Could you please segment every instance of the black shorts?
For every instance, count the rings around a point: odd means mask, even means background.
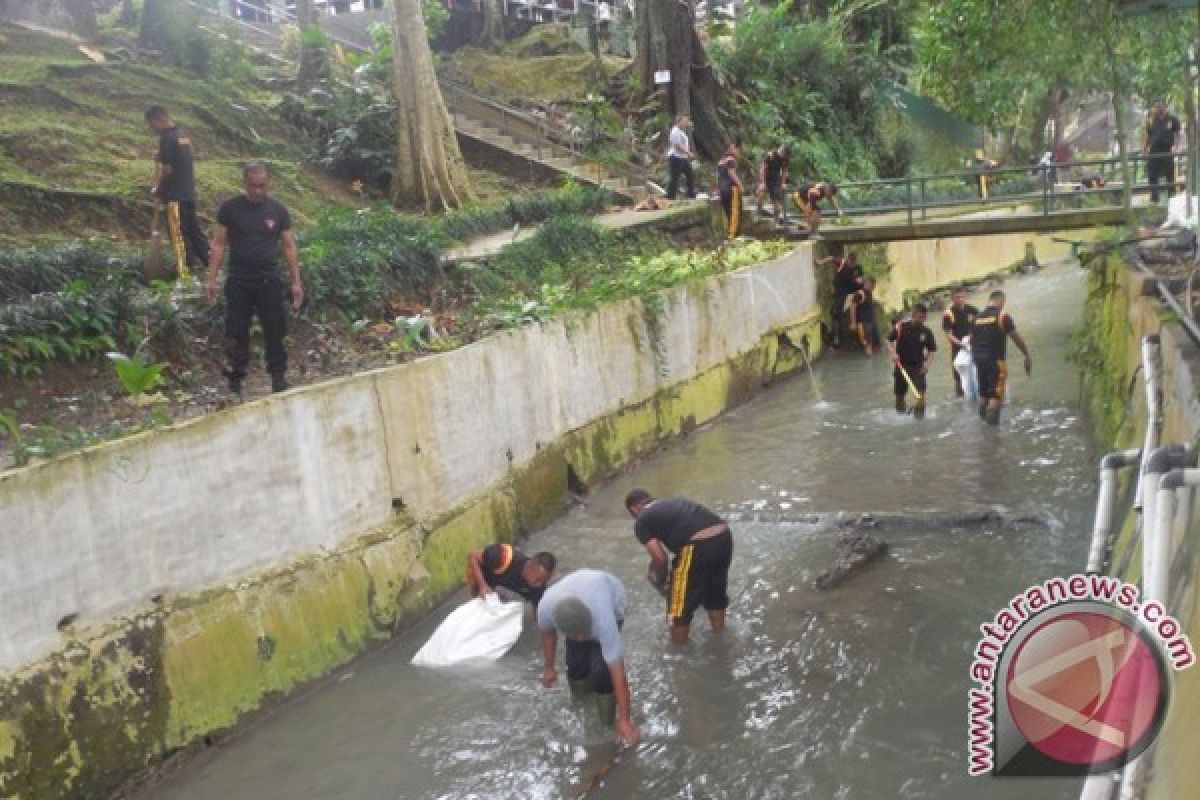
[[[923,396],[927,390],[926,376],[922,371],[922,365],[903,365],[906,371],[913,384]],[[905,395],[909,390],[909,385],[901,371],[900,367],[894,367],[894,394],[901,396]]]
[[[727,591],[728,574],[733,552],[732,534],[728,531],[695,543],[685,545],[675,557],[672,567],[670,589],[668,596],[668,614],[673,624],[689,624],[697,608],[703,606],[706,611],[718,611],[726,609],[730,603]]]
[[[1002,400],[1005,396],[1007,373],[1006,361],[1002,360],[982,359],[976,358],[975,363],[977,374],[979,395],[983,398],[993,398]]]

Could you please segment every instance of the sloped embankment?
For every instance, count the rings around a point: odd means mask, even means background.
[[[24,242],[43,234],[58,237],[97,235],[127,239],[148,231],[152,209],[148,190],[153,174],[154,138],[144,123],[143,113],[150,104],[163,104],[193,137],[197,159],[197,180],[201,214],[210,215],[219,198],[239,190],[241,163],[250,158],[269,160],[275,172],[275,192],[304,221],[333,199],[317,171],[303,168],[305,135],[272,112],[280,95],[245,84],[200,80],[177,70],[139,62],[127,49],[110,47],[105,64],[92,63],[71,41],[9,25],[0,25],[0,197],[0,237]]]

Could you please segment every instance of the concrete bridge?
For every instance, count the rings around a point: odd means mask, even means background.
[[[830,243],[853,244],[1029,232],[1053,232],[1120,224],[1126,219],[1126,211],[1121,206],[1047,212],[1031,212],[1019,208],[1008,212],[987,211],[976,214],[935,219],[868,219],[848,225],[826,224],[819,231],[820,238]],[[797,233],[795,238],[805,238],[805,234]]]

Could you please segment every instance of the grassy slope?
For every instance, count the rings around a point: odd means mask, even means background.
[[[253,157],[268,160],[275,170],[275,193],[295,210],[301,222],[313,218],[319,207],[331,201],[331,188],[314,169],[301,166],[306,155],[303,135],[268,112],[279,98],[247,86],[231,91],[172,69],[132,62],[91,63],[68,41],[14,27],[0,26],[0,191],[0,238],[25,242],[40,236],[69,237],[96,235],[124,238],[137,237],[148,231],[151,209],[148,192],[156,143],[143,121],[144,108],[162,103],[191,134],[195,144],[200,212],[209,217],[219,200],[240,187],[240,164]]]

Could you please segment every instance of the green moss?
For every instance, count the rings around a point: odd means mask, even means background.
[[[513,498],[505,493],[492,492],[435,527],[426,541],[420,560],[429,573],[428,589],[434,596],[441,597],[461,585],[464,579],[466,558],[469,551],[499,541],[512,542],[517,531],[517,510]]]
[[[3,723],[10,754],[0,759],[0,796],[84,798],[105,796],[119,787],[133,770],[146,763],[148,755],[162,755],[169,695],[162,667],[162,624],[158,614],[140,618],[116,634],[85,643],[75,643],[29,680],[10,679],[0,686],[6,701]]]
[[[1086,299],[1082,326],[1073,337],[1072,359],[1081,369],[1084,381],[1087,412],[1099,441],[1108,448],[1126,444],[1135,435],[1136,421],[1132,415],[1131,391],[1133,374],[1137,367],[1137,337],[1129,322],[1129,280],[1124,267],[1118,258],[1101,257],[1090,262]]]
[[[510,482],[516,502],[516,510],[520,532],[528,534],[547,525],[562,513],[567,495],[567,465],[562,445],[556,444],[541,449],[529,463],[514,471]]]

